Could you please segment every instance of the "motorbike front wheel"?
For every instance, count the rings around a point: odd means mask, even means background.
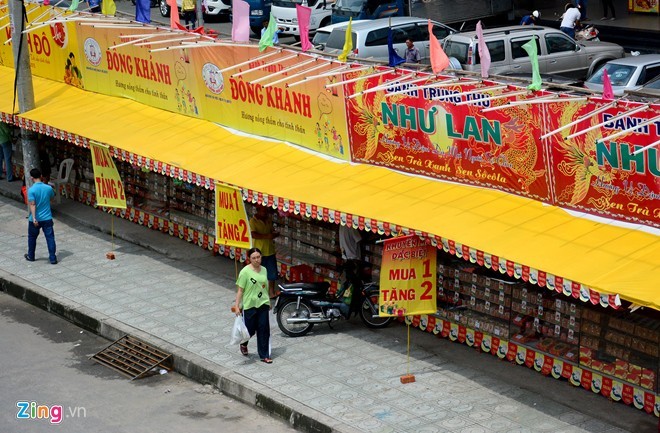
[[[312,310],[310,307],[305,301],[300,301],[299,307],[296,299],[291,299],[284,302],[282,306],[278,308],[277,317],[277,323],[282,332],[289,336],[294,337],[302,336],[308,333],[313,328],[314,324],[306,322],[291,323],[287,322],[287,319],[310,319]]]
[[[363,300],[359,311],[361,319],[368,328],[383,328],[389,325],[392,320],[392,317],[378,317],[378,294],[373,294]]]

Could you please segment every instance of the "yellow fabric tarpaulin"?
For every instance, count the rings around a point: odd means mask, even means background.
[[[379,167],[335,161],[283,143],[232,133],[212,123],[145,106],[130,100],[95,94],[35,76],[34,83],[36,108],[22,117],[191,171],[216,180],[276,196],[389,222],[444,237],[494,255],[579,282],[603,293],[616,294],[629,301],[660,310],[660,236],[639,226],[622,227],[572,215],[560,208],[501,192],[412,176]],[[11,113],[14,74],[12,69],[0,66],[0,112]]]

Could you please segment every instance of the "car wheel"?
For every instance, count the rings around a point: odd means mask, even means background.
[[[162,16],[165,17],[169,17],[170,15],[170,8],[167,4],[166,0],[160,0],[159,5],[159,10]]]

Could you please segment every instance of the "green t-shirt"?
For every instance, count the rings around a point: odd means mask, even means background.
[[[242,304],[244,309],[256,308],[269,303],[268,290],[267,270],[262,265],[259,273],[255,272],[250,265],[246,266],[240,271],[236,284],[243,289]]]

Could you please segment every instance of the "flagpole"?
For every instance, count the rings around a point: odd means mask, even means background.
[[[638,129],[642,127],[650,124],[660,120],[660,115],[650,119],[639,123],[631,127],[610,135],[597,140],[597,142],[603,142],[606,140],[611,140],[627,133]]]
[[[650,104],[647,103],[635,109],[630,110],[618,115],[598,124],[582,130],[568,136],[563,139],[566,140],[573,138],[586,133],[590,131],[600,127],[611,122],[613,122],[622,118],[639,112],[644,111],[649,108]]]
[[[659,145],[660,145],[660,140],[657,141],[646,146],[635,151],[634,151],[632,155],[636,155],[639,153],[643,152],[643,151]]]
[[[540,139],[544,139],[557,133],[565,129],[575,125],[604,111],[617,104],[620,100],[615,100],[586,115],[579,118],[572,122],[562,126],[552,131],[541,136]]]

